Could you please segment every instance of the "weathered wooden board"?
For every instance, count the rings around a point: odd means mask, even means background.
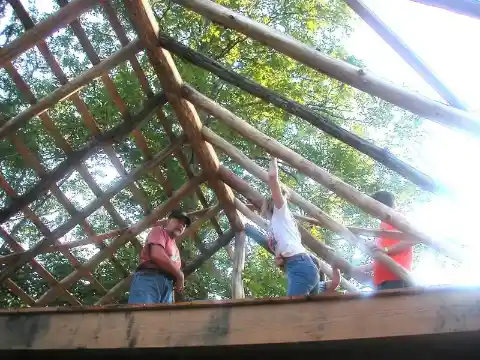
[[[395,291],[369,296],[358,294],[345,296],[337,295],[310,298],[251,300],[187,303],[171,305],[77,308],[43,308],[0,311],[0,350],[17,349],[102,349],[155,348],[230,345],[279,344],[341,340],[382,338],[464,332],[477,333],[480,329],[480,289],[449,289]]]

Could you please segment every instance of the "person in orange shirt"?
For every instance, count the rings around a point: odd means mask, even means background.
[[[376,246],[381,249],[397,263],[408,271],[411,271],[413,260],[413,243],[406,241],[395,240],[385,237],[379,237]],[[375,289],[380,290],[395,289],[408,287],[405,281],[392,272],[384,265],[375,260],[370,264],[357,267],[353,271],[360,272],[368,272],[373,271],[373,280]],[[395,207],[395,199],[393,194],[387,191],[378,191],[370,197],[394,209]],[[383,230],[388,230],[393,231],[397,229],[387,223],[382,221],[379,227]]]

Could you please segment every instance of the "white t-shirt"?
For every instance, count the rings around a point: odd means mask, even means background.
[[[269,225],[268,234],[268,242],[270,247],[276,256],[289,257],[302,253],[307,253],[301,242],[301,237],[294,217],[289,209],[286,200],[283,206],[279,209],[274,206],[273,214]]]

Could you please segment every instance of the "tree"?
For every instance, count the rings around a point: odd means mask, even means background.
[[[420,120],[393,106],[338,82],[233,31],[226,29],[169,1],[153,1],[152,6],[163,31],[189,46],[219,61],[225,66],[323,114],[342,126],[383,146],[394,144],[393,152],[408,159],[408,149],[421,139]],[[322,133],[311,125],[224,83],[214,76],[175,57],[175,61],[184,80],[257,128],[366,193],[383,188],[394,191],[402,204],[407,204],[414,194],[420,194],[414,186],[359,152]],[[352,30],[350,12],[343,1],[245,0],[240,1],[222,0],[222,4],[263,23],[285,32],[331,56],[362,66],[361,62],[342,46]],[[281,164],[281,178],[286,184],[346,225],[373,225],[372,219],[319,185],[297,173],[286,164]],[[244,277],[248,296],[277,296],[285,293],[285,281],[282,274],[274,266],[268,253],[249,240],[247,247],[247,259]],[[186,299],[230,298],[231,261],[225,251],[220,251],[187,281]],[[71,79],[92,65],[70,27],[50,37],[47,42],[66,75]],[[50,171],[67,157],[39,119],[30,120],[17,134],[39,158],[43,166]],[[59,83],[37,49],[30,49],[13,63],[38,99],[58,87]],[[96,79],[79,93],[102,132],[122,122],[122,117],[102,82]],[[92,134],[71,100],[63,100],[48,112],[60,132],[75,150],[91,139]],[[9,140],[0,141],[0,172],[18,193],[23,194],[40,179],[16,151]],[[99,57],[104,58],[121,48],[116,35],[98,6],[80,20]],[[138,112],[145,95],[129,63],[124,63],[109,73],[131,113]],[[270,158],[263,150],[249,143],[215,119],[201,114],[204,124],[245,152],[265,169]],[[2,68],[0,99],[2,117],[7,120],[27,107],[28,103]],[[31,205],[52,230],[70,216],[50,192]],[[76,170],[62,181],[61,189],[79,210],[95,196]],[[86,164],[103,191],[118,175],[103,151],[91,156]],[[111,201],[128,225],[141,219],[144,211],[127,188]],[[14,232],[17,240],[28,248],[43,237],[31,222],[22,220],[22,214],[16,214],[5,226],[10,230],[20,223]],[[146,160],[130,135],[114,147],[127,171]],[[48,286],[26,264],[14,279],[29,295],[37,299]],[[141,129],[153,154],[168,145],[169,139],[155,116]],[[59,253],[42,255],[36,258],[60,281],[72,269],[67,259]],[[144,175],[137,183],[153,205],[157,206],[169,196],[153,175]],[[95,269],[94,274],[104,287],[109,289],[123,277],[108,260]],[[97,233],[103,233],[119,226],[102,207],[87,219]],[[185,169],[172,157],[161,171],[176,189],[186,181]],[[348,260],[353,256],[353,248],[344,245],[333,233],[312,226],[311,232],[321,240],[341,250]],[[85,278],[70,289],[87,304],[94,304],[101,296]],[[24,30],[18,19],[12,14],[1,31],[4,45],[19,36]],[[137,250],[130,244],[116,252],[117,258],[126,269],[133,270],[136,264]],[[259,191],[266,195],[266,186],[244,172],[224,154],[219,153],[222,162],[236,173],[244,177]],[[145,53],[137,56],[154,92],[159,92],[161,88]],[[113,3],[131,40],[136,37],[120,0]],[[202,227],[198,237],[206,247],[218,237],[208,222]],[[92,246],[71,251],[80,262],[85,262],[97,249]],[[49,13],[37,11],[39,1],[30,0],[28,9],[35,22],[47,17]],[[200,253],[191,240],[181,250],[184,258],[191,259]],[[2,287],[1,306],[19,306],[19,302]],[[176,135],[181,132],[170,106],[165,106],[165,114]],[[62,240],[69,241],[86,237],[85,231],[78,225]],[[185,207],[194,210],[198,205],[198,199],[193,197],[183,202]],[[190,150],[186,155],[192,169],[199,165]],[[203,186],[206,198],[212,204],[216,201],[213,193]],[[224,232],[229,226],[223,215],[219,220]],[[3,192],[0,201],[3,208],[10,200]],[[8,247],[3,247],[3,254],[9,253]]]

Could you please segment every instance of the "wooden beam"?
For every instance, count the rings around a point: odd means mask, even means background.
[[[424,5],[440,8],[446,10],[463,15],[475,18],[480,19],[480,3],[476,0],[410,0]]]
[[[124,0],[135,29],[147,48],[147,54],[158,76],[163,89],[193,149],[199,157],[200,164],[207,175],[209,184],[215,192],[219,202],[224,207],[226,215],[235,231],[242,231],[243,225],[233,202],[234,198],[233,193],[227,186],[220,181],[216,175],[219,165],[218,159],[212,147],[202,139],[201,132],[202,124],[194,107],[181,96],[182,79],[169,52],[157,46],[159,27],[148,1],[144,0]]]
[[[203,249],[202,254],[198,256],[184,267],[183,270],[185,277],[187,277],[197,270],[201,266],[208,260],[220,249],[224,247],[230,243],[234,236],[233,230],[231,230],[221,235],[220,235],[218,239],[208,247]],[[123,279],[118,283],[104,295],[101,299],[97,301],[95,305],[101,305],[105,304],[110,303],[116,298],[123,294],[123,292],[127,290],[131,283],[132,278],[133,274],[131,274]]]
[[[360,208],[367,213],[377,218],[390,224],[397,229],[449,256],[457,260],[461,261],[461,257],[450,249],[448,250],[409,223],[407,219],[401,214],[368,196],[364,194],[335,176],[330,174],[326,171],[275,140],[264,134],[202,94],[190,87],[184,86],[184,93],[187,99],[236,131],[245,138],[266,150],[270,154],[281,159],[335,193],[339,196]]]
[[[99,265],[100,263],[113,254],[133,236],[137,235],[146,229],[152,223],[174,209],[183,198],[191,193],[196,187],[205,181],[205,176],[201,175],[194,178],[187,182],[174,192],[170,198],[152,211],[152,213],[147,215],[141,220],[120,235],[115,239],[104,249],[98,252],[85,263],[59,282],[59,286],[68,288],[78,281],[82,277],[84,272],[89,271]],[[55,300],[57,287],[50,289],[46,292],[36,301],[35,306],[44,306]]]
[[[237,207],[241,213],[252,221],[265,231],[267,230],[268,225],[267,221],[260,216],[256,214],[251,210],[241,201],[237,198],[235,201]],[[320,271],[325,273],[331,279],[333,275],[332,267],[322,259],[316,258],[319,263],[321,268]],[[340,284],[342,288],[346,289],[348,291],[359,291],[356,287],[342,276],[341,277]],[[247,232],[249,224],[245,224],[246,232]],[[270,249],[267,248],[266,250],[273,254]],[[306,243],[305,242],[302,236],[302,242]],[[264,241],[267,242],[266,236]],[[313,254],[310,255],[314,256]]]
[[[279,93],[269,89],[225,67],[218,62],[194,50],[189,48],[170,37],[163,34],[159,34],[159,44],[163,47],[193,64],[214,74],[229,84],[235,86],[248,93],[276,106],[293,115],[303,119],[320,130],[330,135],[340,141],[354,148],[411,181],[423,189],[432,192],[436,192],[441,186],[433,179],[400,159],[385,149],[378,146],[343,128],[327,117],[313,111],[308,107],[297,102],[289,99]]]
[[[66,26],[82,14],[95,6],[100,0],[73,0],[68,5],[46,19],[39,23],[33,28],[11,42],[1,49],[0,50],[0,65],[2,68],[7,61],[12,61],[26,51],[34,46],[40,41],[50,36],[60,29]]]
[[[0,139],[17,130],[33,117],[41,115],[45,111],[58,102],[75,94],[94,79],[121,63],[127,60],[129,56],[136,53],[142,49],[141,41],[135,40],[95,66],[73,79],[73,80],[57,89],[8,121],[0,128]]]
[[[187,347],[195,347],[197,354],[200,348],[210,347],[267,344],[277,345],[299,343],[305,346],[322,343],[338,343],[339,347],[355,340],[402,340],[410,338],[411,344],[415,341],[434,336],[445,341],[451,336],[469,338],[468,347],[480,341],[480,289],[445,288],[441,289],[393,291],[369,296],[365,294],[323,295],[307,298],[246,299],[242,300],[151,305],[138,307],[126,306],[105,307],[24,309],[0,310],[0,350],[64,350],[125,349],[169,349],[171,358],[173,350],[180,357]]]
[[[202,265],[206,261],[212,257],[217,251],[226,246],[230,243],[233,238],[235,234],[231,228],[230,230],[219,236],[215,242],[211,244],[203,251],[201,255],[197,256],[194,260],[186,265],[183,270],[185,275],[187,276],[192,273]]]
[[[223,26],[236,30],[304,64],[344,83],[371,94],[420,116],[437,122],[443,125],[467,132],[476,137],[480,137],[480,119],[474,115],[427,98],[417,93],[391,83],[366,71],[343,61],[330,57],[299,41],[274,29],[235,12],[215,2],[208,0],[175,0],[173,1],[192,10]]]
[[[368,276],[361,274],[353,273],[351,264],[347,261],[338,255],[330,248],[323,243],[312,236],[304,227],[300,226],[299,228],[303,243],[312,251],[330,264],[335,264],[344,273],[349,276],[351,276],[361,283],[370,284],[371,280]],[[264,198],[259,192],[255,190],[244,180],[222,165],[218,173],[223,180],[236,191],[244,196],[250,201],[255,204],[257,208],[261,208]]]
[[[245,262],[245,231],[235,233],[235,245],[233,265],[232,278],[232,299],[241,299],[245,298],[244,286],[242,276],[244,268]]]
[[[145,102],[143,109],[133,117],[127,116],[125,121],[113,128],[95,137],[94,140],[84,147],[72,152],[67,155],[67,159],[57,166],[52,172],[45,176],[31,189],[11,202],[9,206],[0,210],[0,224],[6,221],[17,212],[34,201],[40,196],[49,190],[51,186],[62,178],[73,168],[91,155],[100,148],[108,144],[119,141],[129,134],[132,130],[145,122],[153,116],[157,107],[165,103],[165,95],[161,93]]]
[[[39,253],[53,244],[53,242],[66,234],[80,222],[89,216],[114,196],[120,192],[126,185],[145,173],[151,168],[166,160],[176,149],[177,147],[182,145],[184,141],[184,137],[180,137],[175,143],[165,150],[159,153],[153,158],[140,166],[131,171],[128,175],[123,177],[112,186],[99,197],[95,198],[91,203],[86,206],[74,216],[54,230],[51,237],[42,239],[34,246],[26,251],[22,252],[18,259],[0,272],[0,284],[14,272],[24,264]],[[130,228],[123,233],[130,233],[134,230]]]
[[[366,6],[363,0],[346,0],[347,4],[396,52],[406,62],[449,104],[457,108],[464,110],[468,110],[466,104],[453,93],[434,73],[420,57],[401,40],[399,36],[394,33],[371,9]]]

